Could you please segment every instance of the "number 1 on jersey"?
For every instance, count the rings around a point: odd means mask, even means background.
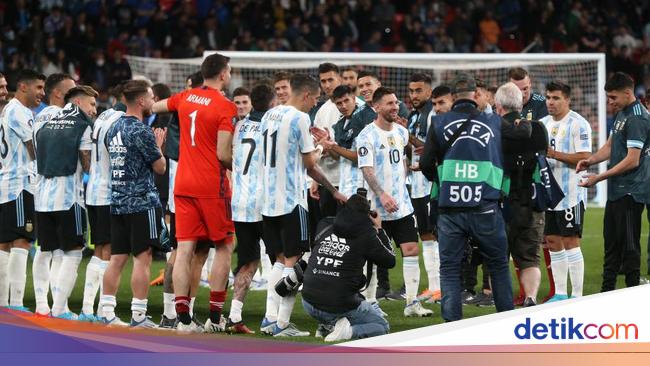
[[[195,128],[196,118],[198,111],[199,110],[195,110],[195,111],[189,114],[189,116],[191,119],[191,126],[190,130],[191,138],[191,144],[192,146],[196,146],[194,138],[195,134]]]
[[[276,153],[277,139],[277,135],[278,131],[276,129],[276,131],[270,134],[271,140],[272,140],[271,145],[271,151],[270,166],[271,168],[275,168],[276,164]],[[267,129],[263,134],[264,135],[264,139],[265,161],[265,165],[266,165],[268,161],[267,156],[268,152],[267,147],[267,139],[269,134]]]

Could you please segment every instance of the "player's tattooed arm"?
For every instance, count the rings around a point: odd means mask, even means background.
[[[29,156],[31,160],[35,160],[35,150],[32,139],[28,141],[24,142],[25,145],[27,149]]]
[[[375,175],[374,167],[363,167],[361,168],[364,178],[373,192],[378,196],[380,196],[384,192]]]
[[[337,190],[325,176],[319,165],[315,165],[307,170],[308,175],[315,181],[324,187],[333,194],[337,192]]]
[[[80,150],[79,152],[79,156],[83,171],[85,172],[89,172],[91,161],[91,151],[89,150]]]

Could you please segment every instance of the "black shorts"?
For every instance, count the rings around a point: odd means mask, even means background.
[[[237,241],[237,245],[236,249],[237,255],[237,266],[234,272],[235,274],[242,267],[247,264],[260,259],[260,240],[264,238],[263,229],[263,221],[257,222],[234,222]]]
[[[170,215],[170,220],[169,231],[170,241],[172,249],[176,249],[178,245],[178,242],[176,238],[176,224],[175,213],[170,212],[169,217]]]
[[[91,242],[96,245],[102,245],[110,243],[111,227],[111,218],[110,207],[109,205],[101,206],[97,206],[87,205],[89,226],[90,230]]]
[[[29,241],[34,239],[35,220],[34,203],[34,199],[32,194],[26,191],[22,191],[20,195],[15,200],[0,204],[0,243],[8,243],[18,239],[25,239]]]
[[[388,235],[398,246],[405,243],[418,243],[418,232],[415,218],[413,214],[411,214],[397,220],[386,221],[382,221],[382,227]]]
[[[544,235],[554,235],[566,237],[576,236],[581,237],[583,228],[585,207],[582,201],[578,205],[562,211],[546,211],[546,217]]]
[[[309,251],[309,230],[308,211],[298,204],[291,213],[274,217],[263,216],[263,231],[266,238],[265,242],[268,253],[275,255],[283,253],[285,257],[291,257],[300,255],[305,252]]]
[[[432,203],[429,197],[423,197],[419,198],[411,199],[414,210],[415,217],[417,222],[418,232],[421,235],[434,233],[434,226],[431,225],[432,223],[430,219],[433,202]]]
[[[162,213],[161,208],[153,208],[146,211],[121,215],[111,214],[111,254],[115,255],[124,254],[132,254],[136,256],[151,247],[160,248],[160,241],[159,237],[162,229],[161,221],[162,217]]]
[[[43,212],[36,212],[37,228],[37,236],[41,250],[47,252],[59,249],[66,251],[84,246],[84,234],[86,227],[86,216],[85,209],[75,203],[71,208],[65,211]]]

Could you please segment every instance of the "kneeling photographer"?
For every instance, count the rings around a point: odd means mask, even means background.
[[[389,330],[389,325],[379,307],[366,301],[361,292],[368,284],[368,280],[364,274],[364,265],[371,269],[372,263],[389,268],[394,267],[396,262],[390,240],[381,227],[381,220],[377,214],[371,211],[364,189],[359,189],[356,194],[350,197],[345,205],[335,218],[326,218],[319,223],[314,247],[305,272],[302,293],[304,307],[307,313],[331,331],[324,341],[336,341],[369,337],[386,334]]]

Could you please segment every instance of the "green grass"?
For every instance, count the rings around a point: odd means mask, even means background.
[[[600,292],[603,257],[603,240],[602,235],[603,209],[592,208],[587,210],[585,217],[585,227],[582,243],[585,267],[584,295]],[[435,313],[433,318],[405,318],[402,314],[404,303],[395,301],[381,301],[381,307],[389,316],[391,332],[396,332],[443,322],[440,316],[440,305],[425,305],[425,307],[433,309]],[[250,328],[257,331],[265,311],[265,291],[250,291],[246,299],[242,317]],[[129,263],[122,276],[122,282],[117,296],[118,304],[117,313],[124,320],[130,319],[130,305],[131,295],[129,283],[131,268]],[[70,308],[75,312],[79,312],[81,308],[85,270],[88,259],[81,264],[76,285],[69,302]],[[317,323],[305,313],[298,297],[293,315],[292,320],[300,329],[307,330],[314,334]],[[150,288],[148,312],[158,322],[162,313],[162,286]],[[208,289],[201,287],[195,305],[195,311],[200,319],[206,319],[208,312]],[[641,274],[647,273],[647,250],[648,224],[644,216],[641,240],[642,254]],[[482,308],[471,306],[463,306],[464,318],[494,313],[494,308]],[[24,303],[33,310],[34,304],[34,296],[30,268],[28,268],[28,279]],[[398,266],[390,271],[391,285],[396,288],[402,284],[401,261],[398,257]],[[542,282],[539,292],[540,300],[548,291],[548,283],[542,257]],[[153,264],[151,273],[154,278],[164,266],[164,262],[158,261]],[[426,273],[421,262],[421,290],[426,284]],[[306,342],[320,342],[312,337],[296,338],[296,340]],[[223,313],[228,314],[232,292],[230,293]],[[619,277],[618,288],[624,287],[623,277]],[[513,276],[514,292],[519,291]],[[479,268],[479,285],[481,276]]]

